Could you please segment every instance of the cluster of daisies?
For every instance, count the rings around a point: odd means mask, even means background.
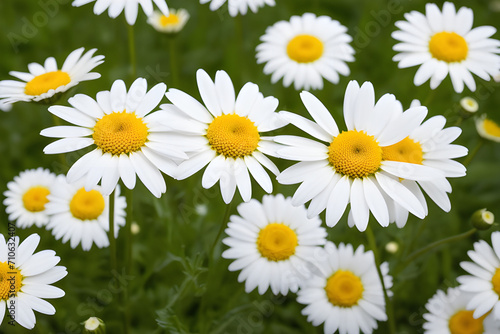
[[[107,247],[109,243],[107,233],[109,229],[109,196],[104,195],[101,187],[97,186],[87,191],[83,182],[67,183],[65,175],[56,175],[46,169],[39,168],[23,171],[6,185],[8,190],[4,192],[5,198],[3,202],[10,221],[15,221],[18,228],[29,228],[34,225],[39,228],[44,227],[51,231],[57,240],[62,239],[63,244],[69,241],[71,247],[75,248],[81,244],[82,250],[89,251],[94,243],[99,248]],[[114,211],[114,225],[115,237],[117,237],[119,228],[125,224],[125,214],[126,202],[124,197],[120,195],[120,190],[118,186],[114,194],[115,198]]]
[[[343,123],[336,122],[330,110],[308,90],[299,94],[309,118],[289,111],[277,111],[279,99],[261,94],[258,85],[248,82],[237,93],[229,75],[221,69],[213,79],[203,70],[197,70],[196,77],[201,102],[185,92],[159,83],[149,89],[145,78],[137,78],[128,88],[123,80],[116,80],[109,89],[92,97],[79,93],[68,99],[69,106],[54,105],[61,95],[82,81],[97,79],[101,74],[90,72],[105,59],[81,48],[70,53],[60,70],[52,56],[42,64],[28,64],[29,73],[15,72],[9,73],[22,81],[0,80],[0,108],[7,109],[18,100],[49,103],[49,112],[70,124],[42,129],[41,136],[58,139],[43,148],[46,155],[88,150],[70,168],[67,175],[56,175],[42,168],[24,171],[7,185],[4,202],[10,220],[23,228],[33,226],[50,228],[55,238],[87,250],[108,245],[110,195],[114,201],[114,232],[125,223],[125,199],[120,196],[119,184],[134,190],[138,179],[157,198],[167,191],[164,174],[181,181],[204,169],[201,184],[206,190],[218,183],[224,203],[232,202],[237,189],[244,203],[238,205],[238,215],[231,216],[223,243],[229,247],[221,256],[233,260],[228,270],[241,271],[238,278],[248,293],[256,288],[261,295],[269,289],[275,294],[297,293],[297,302],[306,305],[302,312],[315,327],[323,323],[325,333],[372,333],[378,322],[387,320],[385,304],[392,282],[387,264],[376,264],[373,252],[327,241],[319,214],[325,212],[326,225],[333,228],[347,212],[347,224],[365,232],[371,216],[384,228],[392,223],[404,227],[410,213],[421,219],[429,214],[425,194],[446,212],[452,208],[448,195],[452,190],[448,178],[463,177],[467,169],[454,159],[467,155],[467,148],[453,143],[462,132],[459,127],[447,127],[444,116],[427,117],[427,108],[418,102],[405,109],[392,93],[376,99],[373,84],[350,81],[344,94]],[[466,85],[473,92],[476,86],[472,73],[484,80],[500,75],[500,41],[489,38],[497,31],[491,27],[472,28],[473,12],[446,2],[441,10],[434,4],[427,4],[425,15],[415,11],[405,14],[406,21],[397,21],[395,59],[401,68],[420,65],[413,82],[418,86],[429,80],[433,90],[449,75],[455,91],[461,93]],[[329,17],[307,13],[269,26],[257,48],[257,60],[274,83],[282,79],[284,87],[293,85],[296,90],[323,89],[323,79],[335,83],[351,73],[347,64],[355,59],[346,27]],[[471,275],[459,277],[460,287],[439,292],[428,302],[425,329],[434,333],[495,333],[500,325],[500,232],[492,234],[493,249],[484,241],[477,242],[469,255],[474,262],[461,263]],[[49,314],[56,312],[50,304],[40,299],[62,297],[62,290],[49,286],[66,275],[65,267],[54,267],[60,260],[50,251],[33,254],[40,237],[33,235],[19,245],[16,269],[8,267],[6,239],[0,238],[1,309],[11,301],[5,277],[14,269],[16,279],[15,294],[23,315],[15,320],[30,329],[35,323],[32,309]],[[107,11],[113,19],[123,11],[129,25],[136,23],[139,3],[155,29],[168,33],[180,32],[190,14],[169,9],[164,0],[97,0],[94,7],[95,15]],[[252,198],[252,177],[266,193],[273,193],[272,173],[282,185],[299,184],[292,198],[276,195],[264,196],[261,203]],[[229,13],[233,16],[267,5],[275,5],[273,0],[228,0]],[[478,132],[500,138],[500,127],[483,116],[477,122]],[[307,136],[265,134],[290,124],[301,129]],[[270,157],[296,161],[281,172]],[[210,9],[217,10],[225,1],[213,0]],[[82,6],[95,0],[74,0],[73,6]],[[34,261],[45,263],[32,269]],[[161,12],[153,11],[153,1]],[[165,97],[171,102],[159,105]]]

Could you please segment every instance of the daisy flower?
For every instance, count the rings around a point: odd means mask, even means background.
[[[474,294],[473,298],[467,303],[466,310],[474,310],[473,317],[476,319],[486,314],[491,311],[495,319],[500,320],[500,232],[493,232],[491,236],[493,247],[489,246],[487,242],[483,240],[474,243],[474,250],[467,252],[473,262],[461,262],[460,266],[471,275],[458,276],[457,281],[461,284],[460,287],[463,291],[470,292]]]
[[[49,197],[49,202],[45,211],[51,216],[46,228],[51,230],[56,240],[62,239],[63,244],[69,241],[72,248],[76,248],[80,243],[83,250],[87,251],[91,249],[93,242],[99,248],[110,246],[107,234],[109,230],[109,196],[102,195],[102,190],[98,186],[89,191],[85,190],[84,183],[82,180],[71,184],[67,183],[65,176],[58,176],[59,185]],[[124,197],[120,195],[120,188],[118,185],[114,193],[115,199],[114,215],[115,233],[115,237],[117,237],[119,228],[125,225],[125,215],[126,201]]]
[[[350,243],[346,245],[342,243],[337,247],[331,242],[327,242],[324,248],[317,251],[315,264],[317,269],[311,277],[304,281],[297,294],[297,301],[302,304],[307,305],[301,312],[314,327],[324,323],[324,334],[332,334],[338,330],[341,333],[370,333],[377,328],[377,321],[386,321],[385,303],[383,287],[380,281],[372,251],[364,251],[362,244],[355,251]],[[392,279],[388,274],[388,266],[385,262],[381,267],[384,279],[384,284],[388,290],[392,285]]]
[[[188,20],[190,16],[187,10],[183,9],[178,9],[176,10],[171,8],[168,16],[164,15],[158,11],[154,11],[148,18],[147,22],[156,30],[160,32],[167,33],[176,33],[183,29]]]
[[[198,87],[205,106],[187,94],[176,89],[169,89],[166,95],[172,103],[160,106],[169,113],[168,125],[178,132],[175,139],[178,147],[188,153],[189,159],[181,163],[178,168],[177,179],[184,179],[192,175],[208,164],[202,179],[202,185],[206,190],[220,180],[221,193],[225,203],[231,202],[237,187],[245,203],[250,200],[252,192],[250,174],[268,194],[272,191],[272,182],[262,165],[276,175],[280,173],[275,164],[263,154],[275,155],[276,145],[271,138],[261,136],[261,132],[273,131],[287,124],[275,111],[279,102],[275,97],[264,97],[256,84],[246,83],[236,98],[232,81],[225,71],[217,71],[214,83],[205,71],[197,70]]]
[[[426,306],[428,313],[423,314],[423,318],[427,321],[423,324],[424,333],[431,334],[438,334],[474,333],[495,334],[500,332],[500,323],[495,321],[493,317],[484,315],[478,318],[473,318],[473,312],[466,309],[466,306],[473,296],[473,294],[461,291],[459,288],[449,288],[446,292],[439,290],[436,293],[428,302]]]
[[[237,209],[240,216],[232,215],[225,231],[229,236],[223,240],[223,244],[229,245],[229,249],[223,252],[222,257],[235,260],[228,266],[230,271],[242,270],[238,277],[239,282],[245,281],[245,290],[248,294],[257,287],[259,294],[264,294],[270,286],[273,293],[286,295],[288,291],[297,292],[302,278],[307,275],[307,266],[313,257],[317,246],[325,245],[327,233],[321,226],[321,221],[318,216],[307,219],[305,206],[295,207],[291,204],[291,199],[279,194],[275,196],[269,195],[264,196],[261,203],[254,199],[249,202],[240,204]]]
[[[169,9],[165,0],[74,0],[72,4],[74,7],[78,7],[96,1],[94,8],[94,13],[98,15],[102,14],[107,8],[108,10],[109,17],[113,19],[119,16],[122,11],[124,11],[126,20],[129,25],[134,25],[136,21],[138,13],[139,3],[148,17],[153,13],[153,1],[156,5],[165,16],[169,16]]]
[[[87,95],[79,94],[67,100],[72,107],[60,106],[53,106],[48,109],[52,113],[75,126],[57,126],[41,130],[41,136],[62,138],[44,147],[44,153],[49,154],[65,153],[96,145],[95,149],[85,155],[75,162],[68,172],[67,179],[70,184],[85,177],[85,189],[91,191],[101,179],[102,194],[107,197],[115,188],[120,178],[128,189],[134,189],[137,175],[154,196],[159,197],[166,191],[166,185],[160,170],[169,175],[173,174],[176,164],[172,159],[178,158],[183,159],[188,157],[184,153],[171,147],[165,137],[166,127],[160,123],[164,116],[162,112],[151,112],[162,99],[166,90],[166,85],[160,82],[148,92],[146,79],[138,78],[131,86],[128,93],[124,82],[120,79],[114,82],[110,90],[97,93],[96,101]]]
[[[4,236],[0,234],[0,325],[7,311],[7,322],[15,320],[20,325],[28,329],[34,328],[36,321],[34,311],[49,315],[55,314],[56,310],[50,303],[44,300],[63,297],[66,292],[51,285],[67,275],[66,267],[56,265],[60,260],[53,250],[44,250],[33,254],[39,243],[40,239],[38,234],[31,235],[19,244],[19,237],[10,238],[6,241]],[[15,254],[15,260],[7,255],[13,250]],[[10,314],[11,309],[15,310],[14,320]]]
[[[404,179],[399,181],[419,199],[427,215],[427,205],[422,190],[442,209],[446,212],[450,212],[451,204],[448,195],[452,190],[451,186],[445,177],[461,177],[466,175],[466,168],[460,163],[451,159],[467,155],[468,149],[460,145],[451,144],[463,131],[458,127],[444,128],[447,119],[442,116],[434,116],[424,122],[407,137],[395,144],[382,148],[382,158],[387,161],[397,161],[421,165],[433,168],[443,176],[429,180],[420,180],[416,181]],[[404,227],[408,217],[408,210],[394,202],[388,205],[389,209],[390,221],[396,223],[398,227]]]
[[[496,142],[500,142],[500,126],[496,122],[492,120],[487,118],[486,114],[481,115],[483,116],[477,118],[475,122],[477,133],[483,138]]]
[[[58,69],[56,60],[52,57],[46,59],[44,65],[36,63],[30,63],[28,66],[29,73],[13,71],[9,73],[22,81],[8,80],[0,81],[0,98],[2,98],[4,103],[12,103],[20,101],[49,102],[58,94],[67,91],[81,82],[100,78],[101,74],[94,72],[89,72],[103,62],[104,56],[93,56],[97,49],[92,49],[83,54],[85,48],[80,48],[70,53],[66,59],[61,69]]]
[[[492,26],[483,26],[472,29],[473,19],[473,12],[470,8],[461,7],[457,12],[453,3],[445,2],[441,12],[436,4],[426,3],[426,15],[415,11],[405,14],[406,21],[399,21],[395,24],[400,30],[393,32],[392,37],[401,42],[395,45],[393,49],[400,53],[394,56],[393,60],[398,62],[398,68],[405,68],[420,65],[414,79],[414,85],[419,86],[430,79],[430,89],[435,89],[449,73],[455,92],[461,93],[466,85],[471,91],[475,91],[476,86],[472,73],[485,80],[490,80],[490,76],[494,76],[500,73],[500,47],[500,41],[490,38],[497,30]]]
[[[296,90],[303,89],[323,89],[323,78],[333,83],[338,83],[340,74],[346,76],[351,72],[345,62],[354,61],[354,50],[349,44],[352,40],[351,36],[346,34],[347,28],[336,21],[327,16],[318,16],[310,13],[306,13],[301,16],[292,16],[290,21],[280,21],[267,28],[265,34],[260,38],[262,42],[257,48],[257,63],[265,63],[264,74],[272,74],[270,82],[274,83],[283,78],[283,84],[286,88],[293,83]]]
[[[365,82],[360,89],[357,81],[351,81],[346,90],[344,102],[344,116],[348,131],[340,132],[336,122],[323,104],[309,92],[302,92],[300,96],[306,108],[315,122],[289,112],[279,112],[282,116],[296,126],[322,142],[295,136],[275,136],[274,141],[287,146],[277,151],[279,157],[300,162],[284,170],[277,178],[281,184],[291,184],[302,183],[294,194],[292,204],[298,205],[311,201],[307,211],[309,217],[319,214],[326,208],[326,224],[333,227],[340,219],[349,203],[351,209],[348,216],[348,224],[364,231],[367,227],[370,211],[382,226],[388,226],[390,220],[388,206],[393,200],[421,219],[425,216],[425,210],[420,201],[405,185],[399,182],[399,178],[411,180],[432,180],[442,175],[435,168],[407,162],[383,160],[383,149],[404,139],[418,127],[427,114],[426,107],[413,107],[403,113],[401,103],[391,94],[385,94],[375,105],[374,88],[370,82]]]
[[[6,198],[3,203],[6,207],[6,212],[9,216],[9,220],[16,221],[16,226],[20,228],[26,228],[31,227],[34,223],[37,227],[41,227],[47,223],[49,219],[46,209],[46,205],[49,201],[48,196],[55,190],[56,184],[56,175],[41,167],[37,169],[26,170],[15,176],[13,181],[8,182],[7,186],[8,190],[3,193]]]
[[[258,8],[263,7],[266,5],[273,6],[275,5],[275,0],[228,0],[228,9],[230,16],[237,16],[239,12],[242,15],[246,15],[248,8],[255,13],[257,12]],[[215,11],[219,9],[227,0],[200,0],[200,3],[203,4],[210,2],[210,7],[209,5],[210,10]]]

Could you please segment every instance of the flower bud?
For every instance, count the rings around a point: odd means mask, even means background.
[[[474,227],[479,230],[486,230],[490,228],[494,222],[494,214],[491,212],[486,210],[486,208],[485,208],[475,211],[471,218],[471,222]]]
[[[106,333],[105,326],[104,322],[100,319],[96,317],[90,317],[90,318],[83,322],[84,328],[83,333],[90,334],[104,334]]]
[[[388,253],[393,254],[397,253],[399,249],[399,244],[397,242],[393,241],[390,241],[392,242],[388,242],[385,246],[385,249]]]

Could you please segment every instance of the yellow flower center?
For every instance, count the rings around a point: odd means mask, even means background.
[[[500,268],[497,268],[495,273],[493,276],[491,281],[493,286],[493,290],[500,296]]]
[[[432,56],[435,58],[449,63],[454,62],[460,62],[466,59],[468,54],[468,45],[463,37],[454,32],[441,32],[433,35],[429,42],[429,50]]]
[[[351,307],[357,304],[362,297],[364,288],[360,278],[349,271],[337,270],[328,280],[325,289],[329,301],[334,305],[344,307]]]
[[[45,187],[41,186],[30,187],[32,188],[25,192],[22,198],[23,204],[26,210],[33,212],[39,212],[45,210],[45,204],[49,202],[47,197],[50,193],[49,189]]]
[[[0,300],[6,300],[10,297],[17,295],[22,285],[23,276],[21,275],[19,270],[13,265],[9,265],[8,262],[0,262]]]
[[[493,121],[489,119],[484,119],[483,124],[483,128],[486,133],[492,136],[499,137],[500,137],[500,127]]]
[[[96,219],[101,215],[104,210],[105,206],[105,202],[104,198],[100,192],[96,190],[86,191],[85,188],[80,188],[73,197],[70,202],[70,211],[75,218],[82,220],[92,220]]]
[[[257,149],[260,140],[260,136],[257,128],[251,120],[246,117],[243,117],[236,114],[227,114],[216,117],[208,127],[206,136],[212,148],[219,154],[229,157],[235,158],[250,155]]]
[[[374,137],[361,131],[351,130],[349,131],[344,131],[333,140],[329,147],[329,155],[328,160],[338,173],[354,178],[362,178],[370,175],[376,172],[380,167],[382,159],[382,149],[378,144]]]
[[[296,233],[289,227],[280,223],[271,223],[262,229],[259,234],[257,241],[257,246],[259,251],[262,256],[272,261],[279,261],[286,260],[295,253],[295,249],[298,244],[298,239]]]
[[[483,319],[489,314],[486,314],[481,317],[477,319],[473,318],[473,311],[461,310],[454,314],[450,319],[448,324],[451,334],[479,334],[483,333]]]
[[[164,27],[171,25],[175,25],[179,23],[179,18],[176,14],[172,14],[172,13],[168,16],[162,15],[160,19],[160,24],[163,28]]]
[[[124,111],[122,112],[116,112],[106,115],[97,121],[93,129],[94,131],[92,136],[96,145],[104,152],[114,155],[126,154],[140,150],[147,140],[148,132],[148,127],[143,122],[142,118],[137,117],[134,113],[128,113]]]
[[[386,147],[382,147],[382,156],[383,160],[397,161],[418,164],[422,164],[423,158],[423,153],[421,145],[408,137],[395,144]]]
[[[289,57],[297,62],[302,63],[308,63],[313,62],[320,58],[323,54],[324,48],[323,42],[316,37],[311,35],[305,34],[301,34],[303,35],[298,35],[291,39],[287,46],[287,53]]]
[[[66,85],[70,83],[71,79],[68,73],[59,70],[55,71],[49,72],[36,76],[26,84],[25,89],[25,94],[34,96],[43,94],[48,92],[49,90],[58,88],[58,87]]]

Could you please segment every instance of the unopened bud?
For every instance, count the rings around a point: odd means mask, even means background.
[[[105,326],[104,322],[100,319],[96,317],[91,317],[81,324],[85,325],[84,326],[84,330],[83,332],[87,334],[104,334],[106,333]]]
[[[399,244],[397,242],[393,241],[390,241],[392,242],[388,242],[385,246],[385,249],[388,253],[393,254],[397,253],[399,249]]]
[[[140,231],[140,226],[136,223],[134,221],[130,227],[131,228],[131,232],[133,235],[137,235]]]
[[[465,97],[460,100],[460,104],[461,106],[466,112],[473,113],[477,112],[479,106],[476,100],[470,97]]]
[[[485,208],[475,211],[471,218],[471,222],[474,227],[479,230],[486,230],[490,228],[494,222],[494,214],[491,212],[486,210],[486,208]]]

